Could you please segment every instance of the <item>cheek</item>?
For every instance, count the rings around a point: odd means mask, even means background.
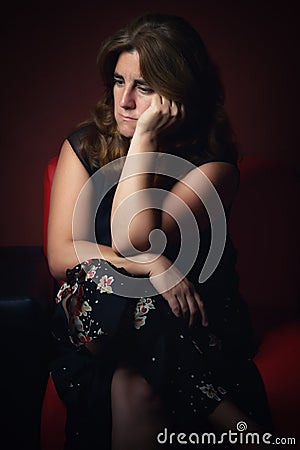
[[[117,110],[118,98],[116,90],[114,88],[113,93],[113,99],[114,109],[114,113]]]
[[[139,116],[150,107],[151,103],[151,97],[147,97],[145,98],[141,98],[138,104],[138,110]]]
[[[117,112],[118,111],[120,107],[120,103],[122,98],[122,90],[116,86],[114,86],[113,91],[113,103],[115,112]]]

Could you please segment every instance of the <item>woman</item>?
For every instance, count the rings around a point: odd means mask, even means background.
[[[239,295],[234,250],[226,231],[226,222],[239,182],[236,148],[224,107],[223,91],[217,72],[197,32],[183,19],[171,15],[149,14],[138,18],[104,42],[97,58],[105,90],[92,118],[82,124],[63,142],[52,188],[48,235],[48,256],[51,273],[57,280],[68,280],[59,291],[53,322],[55,345],[51,368],[54,381],[68,412],[66,431],[68,449],[112,448],[116,450],[153,449],[158,447],[157,435],[165,428],[184,431],[234,430],[237,422],[243,419],[254,432],[267,426],[269,418],[261,380],[251,359],[255,353],[246,305]],[[198,277],[207,262],[214,229],[221,223],[218,234],[225,230],[225,239],[217,262],[203,282]],[[119,170],[116,183],[111,181],[106,189],[96,174],[117,166]],[[95,192],[103,199],[94,217],[91,197]],[[196,246],[197,252],[189,259]],[[182,229],[185,234],[182,246]]]

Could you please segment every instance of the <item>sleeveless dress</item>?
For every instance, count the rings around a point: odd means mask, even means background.
[[[65,450],[109,450],[111,446],[111,408],[110,387],[114,371],[121,361],[126,361],[138,370],[159,395],[176,429],[186,432],[199,430],[201,423],[204,431],[209,432],[207,418],[227,394],[244,411],[264,427],[271,427],[271,421],[263,384],[259,373],[252,359],[256,351],[247,306],[239,292],[239,281],[235,267],[237,254],[228,235],[223,254],[215,271],[206,282],[199,284],[197,276],[209,249],[210,233],[205,231],[201,237],[201,250],[188,276],[200,294],[206,309],[209,323],[208,327],[203,327],[199,321],[191,332],[183,321],[175,317],[168,304],[160,295],[148,296],[132,299],[116,294],[118,279],[112,274],[119,273],[131,277],[123,268],[119,269],[102,259],[91,259],[67,270],[66,281],[58,290],[52,324],[53,348],[50,369],[56,388],[67,409],[66,436]],[[115,186],[106,194],[97,212],[95,229],[98,244],[111,245],[110,224],[111,206],[115,190]],[[83,129],[78,129],[67,138],[73,149],[89,173],[93,173],[88,163],[79,150]],[[102,356],[94,356],[84,345],[96,338],[104,340]],[[68,321],[62,306],[64,298],[70,315]]]

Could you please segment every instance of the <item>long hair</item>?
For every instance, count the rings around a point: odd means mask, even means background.
[[[91,167],[98,168],[110,161],[127,154],[130,140],[120,135],[114,116],[113,88],[114,82],[114,70],[121,52],[137,51],[139,55],[141,75],[152,89],[157,93],[184,105],[185,111],[185,118],[182,125],[165,139],[160,142],[160,150],[176,154],[187,159],[196,164],[211,160],[225,160],[237,162],[237,147],[234,142],[232,129],[224,107],[224,92],[217,68],[213,63],[198,32],[184,19],[173,15],[148,13],[136,19],[103,42],[97,57],[97,63],[104,88],[103,96],[97,104],[93,116],[82,124],[90,125],[82,142],[82,147],[89,159]]]

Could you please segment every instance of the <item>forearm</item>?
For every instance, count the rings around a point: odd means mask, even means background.
[[[133,137],[115,194],[112,206],[111,225],[113,248],[125,255],[133,253],[128,248],[127,236],[129,232],[130,241],[135,248],[140,251],[148,250],[149,245],[148,236],[153,229],[160,227],[160,214],[159,210],[154,208],[152,187],[154,187],[154,176],[157,154],[157,143],[155,138],[149,133],[141,134],[137,133]]]
[[[75,266],[81,262],[89,259],[100,258],[109,262],[118,268],[123,267],[128,272],[134,275],[148,276],[150,268],[148,264],[149,258],[145,257],[141,257],[136,261],[124,258],[116,254],[112,247],[87,241],[69,241],[60,246],[57,251],[53,250],[49,252],[48,257],[49,269],[54,278],[58,280],[64,280],[66,276],[66,270]]]

